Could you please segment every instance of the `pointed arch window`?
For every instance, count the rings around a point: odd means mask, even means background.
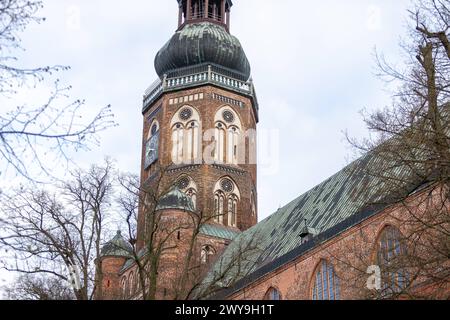
[[[232,179],[228,177],[224,177],[217,182],[214,191],[214,202],[215,206],[214,217],[215,222],[221,224],[225,224],[225,221],[227,226],[237,227],[238,223],[238,207],[240,199],[240,193],[238,188],[236,184]]]
[[[195,210],[197,207],[197,186],[194,180],[189,176],[184,175],[180,177],[179,177],[176,184],[178,188],[188,196],[191,198]]]
[[[264,300],[272,300],[274,301],[279,300],[283,300],[281,299],[281,295],[280,293],[277,289],[273,288],[269,288],[265,295]]]
[[[381,267],[382,273],[382,295],[387,297],[397,293],[399,293],[407,287],[409,283],[409,277],[407,272],[402,263],[402,258],[406,253],[406,248],[403,241],[401,232],[395,226],[386,226],[379,235],[377,242],[377,264]]]
[[[216,123],[215,130],[215,135],[214,139],[215,143],[215,149],[214,158],[215,162],[220,163],[224,163],[225,158],[225,154],[226,148],[225,149],[226,133],[226,125],[220,121]]]
[[[172,128],[172,142],[173,146],[172,151],[172,161],[177,164],[181,164],[183,162],[184,132],[184,128],[182,124],[180,123],[176,123]]]
[[[312,300],[340,300],[340,285],[339,278],[337,277],[332,264],[325,260],[322,260],[317,268],[313,278]]]
[[[218,111],[215,116],[215,143],[216,141],[214,158],[217,163],[223,163],[235,165],[239,165],[239,150],[242,128],[241,122],[236,112],[230,106],[225,106]]]
[[[240,130],[237,126],[233,126],[228,129],[228,135],[227,140],[228,144],[227,149],[227,163],[229,164],[238,165],[238,153],[240,134]]]
[[[135,289],[134,287],[135,281],[134,274],[135,273],[131,272],[128,279],[128,291],[127,293],[128,297],[132,297]]]
[[[159,150],[160,128],[158,120],[154,120],[151,125],[148,134],[145,149],[145,168],[147,169],[158,160],[159,154]]]
[[[224,212],[225,195],[221,190],[217,190],[214,197],[215,199],[215,205],[214,218],[215,222],[220,223],[218,224],[223,224],[224,220],[224,216],[225,210]]]
[[[184,106],[174,115],[171,122],[172,134],[172,162],[176,164],[192,164],[199,160],[201,153],[201,122],[199,113],[193,108],[189,106]]]
[[[238,197],[233,194],[229,196],[228,201],[228,226],[232,226],[236,227],[237,225],[237,209]]]
[[[130,289],[129,278],[128,278],[125,276],[122,281],[123,285],[123,297],[126,298],[124,299],[129,298],[130,293]]]
[[[126,277],[123,277],[121,281],[121,294],[123,299],[127,298],[127,284]]]
[[[255,193],[256,192],[252,191],[251,196],[251,212],[253,217],[257,216],[256,215],[256,198]]]

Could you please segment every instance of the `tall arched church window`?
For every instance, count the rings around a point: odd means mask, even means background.
[[[134,274],[132,271],[129,277],[128,284],[129,282],[128,287],[128,296],[131,297],[133,296],[134,290],[135,289],[134,287],[135,281]]]
[[[340,300],[340,287],[339,278],[337,277],[332,264],[325,260],[322,260],[316,270],[313,279],[313,285],[312,300]]]
[[[232,179],[228,177],[224,177],[217,182],[214,189],[214,195],[215,207],[214,218],[217,223],[224,224],[225,221],[228,226],[237,227],[238,219],[237,215],[238,211],[238,206],[240,199],[240,192],[236,184]]]
[[[237,207],[238,199],[235,195],[231,195],[228,200],[228,226],[232,226],[236,227],[237,225]]]
[[[225,106],[218,111],[215,116],[215,156],[214,158],[217,163],[223,163],[237,165],[239,164],[239,160],[240,142],[242,130],[241,122],[236,112],[230,106]]]
[[[123,291],[123,297],[125,298],[129,298],[130,291],[130,287],[129,282],[127,277],[124,277],[123,280],[123,286],[124,284]]]
[[[217,190],[214,195],[215,203],[214,218],[215,222],[220,223],[218,224],[223,224],[225,211],[224,212],[225,195],[222,191],[218,190]]]
[[[189,106],[184,106],[174,115],[171,122],[172,134],[172,162],[176,164],[191,164],[197,162],[201,157],[201,122],[199,113],[193,108]]]
[[[121,281],[121,295],[123,299],[127,298],[127,284],[126,277],[123,277]]]
[[[402,240],[402,236],[399,230],[392,226],[386,226],[380,234],[377,243],[377,265],[381,266],[382,276],[382,295],[388,297],[393,294],[399,293],[407,287],[409,281],[409,277],[407,272],[402,264],[402,258],[406,253],[406,248]]]
[[[157,120],[154,120],[151,125],[148,133],[146,145],[145,150],[145,168],[148,168],[158,160],[159,152],[159,146],[160,128],[159,124]]]
[[[266,293],[264,299],[265,300],[271,300],[275,301],[277,300],[281,300],[281,296],[280,292],[276,289],[274,288],[270,288]]]
[[[197,208],[197,186],[194,180],[189,176],[184,175],[184,176],[179,177],[176,184],[179,189],[192,199],[193,204],[195,209]]]

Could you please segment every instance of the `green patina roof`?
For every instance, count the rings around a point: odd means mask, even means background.
[[[166,43],[156,56],[155,61],[155,69],[161,79],[163,75],[178,69],[204,64],[212,64],[224,67],[236,73],[233,77],[245,81],[249,79],[251,71],[250,65],[242,46],[238,39],[227,32],[223,26],[208,22],[188,23],[184,28],[176,32],[174,36]]]
[[[200,233],[205,235],[219,238],[228,240],[232,240],[241,233],[239,232],[222,226],[216,225],[212,225],[208,224],[206,225],[202,225],[201,228]]]
[[[175,209],[179,209],[184,211],[188,211],[195,212],[195,208],[192,199],[180,190],[179,188],[175,187],[160,199],[158,203],[157,210]]]
[[[127,257],[131,257],[132,248],[130,244],[123,238],[120,231],[118,231],[115,237],[104,245],[101,250],[101,256],[104,257],[108,256]]]
[[[341,223],[345,224],[352,217],[359,213],[370,204],[380,200],[378,196],[382,184],[380,180],[367,174],[368,168],[376,168],[382,165],[375,156],[369,154],[357,160],[317,186],[280,209],[272,215],[245,232],[237,236],[232,242],[204,280],[203,285],[226,288],[231,283],[247,277],[251,278],[269,266],[276,265],[275,261],[288,256],[302,245],[302,236],[307,232],[317,237],[316,241],[327,231]],[[397,177],[408,174],[408,170],[395,166],[384,169]],[[224,280],[217,284],[214,284],[216,277],[222,277],[225,272]],[[240,261],[239,266],[230,268],[231,263],[236,265],[236,261]]]

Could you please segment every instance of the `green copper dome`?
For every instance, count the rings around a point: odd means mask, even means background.
[[[217,65],[226,68],[237,78],[244,81],[249,79],[251,70],[249,62],[241,45],[237,38],[229,34],[223,26],[214,23],[206,22],[186,24],[181,30],[177,31],[171,39],[158,53],[155,59],[155,68],[157,73],[161,78],[166,74],[184,68],[207,64]]]
[[[103,257],[108,256],[123,257],[127,257],[127,258],[131,257],[132,250],[133,250],[131,245],[122,236],[120,231],[118,231],[115,237],[104,245],[101,250],[101,256]]]
[[[181,191],[179,188],[175,187],[161,198],[158,203],[157,210],[178,209],[178,210],[195,212],[195,207],[191,198]]]

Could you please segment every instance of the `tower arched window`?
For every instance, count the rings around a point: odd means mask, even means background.
[[[215,203],[214,218],[215,222],[220,223],[218,224],[223,224],[225,211],[224,212],[225,195],[221,190],[217,190],[215,193],[214,198]]]
[[[382,276],[382,295],[386,297],[400,292],[407,287],[409,280],[408,274],[402,263],[402,258],[406,253],[406,248],[403,241],[401,232],[395,226],[386,226],[379,235],[377,242],[377,265],[381,266]]]
[[[273,288],[269,288],[265,295],[264,300],[271,300],[275,301],[277,300],[281,300],[281,295],[279,291],[277,289]]]
[[[228,201],[228,225],[236,227],[237,225],[237,209],[238,197],[233,194],[229,196]]]
[[[216,124],[215,131],[215,149],[214,158],[215,162],[219,163],[223,163],[225,158],[225,146],[226,128],[225,124],[221,122],[217,122]]]
[[[188,196],[190,197],[193,203],[195,210],[197,207],[197,186],[195,182],[190,176],[184,175],[180,177],[179,177],[176,184],[178,188]]]
[[[132,297],[135,289],[134,287],[135,283],[134,273],[132,272],[131,272],[128,279],[128,291],[127,293],[128,297]]]
[[[218,111],[215,116],[215,158],[214,158],[217,163],[223,163],[237,165],[239,164],[239,156],[242,128],[241,122],[236,112],[230,106],[225,106]]]
[[[215,222],[222,224],[226,223],[228,226],[237,227],[238,221],[237,212],[238,214],[238,206],[240,199],[240,193],[238,188],[236,184],[232,179],[228,177],[224,177],[217,182],[214,191],[215,210],[214,214],[214,218]]]
[[[216,253],[213,247],[208,245],[206,245],[202,247],[201,252],[201,263],[204,264],[209,264],[212,260],[212,258]]]
[[[319,264],[316,270],[312,282],[313,280],[312,300],[340,300],[340,284],[339,279],[336,274],[333,265],[326,260],[322,260]]]
[[[228,130],[227,145],[228,143],[227,150],[227,163],[237,165],[238,163],[238,149],[240,141],[239,142],[240,136],[240,130],[239,128],[235,126],[231,126]]]
[[[174,115],[171,122],[172,134],[172,162],[176,164],[191,164],[197,162],[201,157],[201,122],[199,114],[195,109],[189,106],[184,106]]]
[[[157,120],[153,120],[153,121],[150,126],[148,133],[147,138],[145,149],[145,168],[148,168],[154,163],[158,160],[159,154],[159,146],[160,128],[159,123]]]
[[[252,191],[251,196],[251,209],[252,217],[255,217],[256,215],[256,198],[255,193],[256,192]]]

